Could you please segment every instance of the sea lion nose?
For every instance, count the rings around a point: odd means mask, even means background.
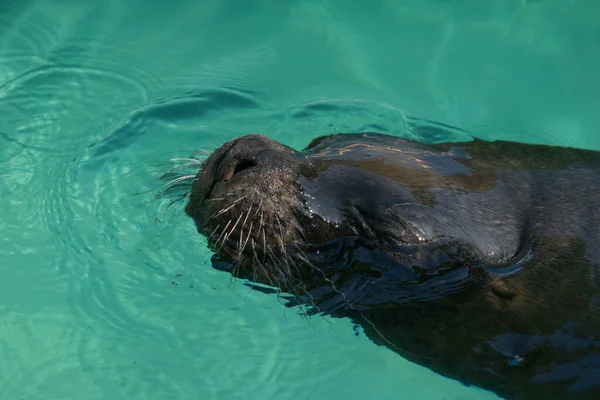
[[[263,135],[255,134],[249,134],[235,140],[228,149],[221,159],[216,165],[216,179],[219,181],[229,181],[239,176],[240,179],[252,176],[257,182],[277,174],[284,170],[288,170],[298,161],[294,159],[295,150],[283,145]]]
[[[234,177],[237,174],[243,171],[253,168],[257,166],[256,156],[252,157],[247,157],[240,159],[228,160],[225,165],[222,165],[220,169],[220,180],[227,181]]]
[[[256,134],[250,134],[239,138],[235,141],[224,156],[218,168],[218,180],[223,181],[229,181],[235,176],[245,171],[253,169],[259,169],[268,163],[268,152],[273,149],[272,141],[265,136]]]

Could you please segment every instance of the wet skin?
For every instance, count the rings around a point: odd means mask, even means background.
[[[205,161],[194,182],[186,211],[215,252],[214,267],[253,281],[273,286],[293,295],[290,305],[306,305],[314,312],[353,320],[373,342],[387,347],[406,358],[447,377],[492,391],[507,399],[600,399],[600,296],[598,272],[600,261],[600,152],[507,142],[475,141],[429,145],[374,133],[328,135],[314,140],[303,152],[296,151],[261,135],[247,135],[224,144]]]

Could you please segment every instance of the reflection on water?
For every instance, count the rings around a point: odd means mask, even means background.
[[[481,399],[495,396],[440,377],[372,344],[362,335],[356,336],[349,322],[301,318],[278,302],[277,296],[253,291],[210,267],[210,253],[177,202],[169,206],[175,195],[185,195],[185,187],[176,187],[166,196],[155,198],[159,188],[171,179],[191,174],[194,166],[175,170],[160,181],[154,180],[177,165],[168,160],[202,156],[228,139],[250,132],[262,132],[299,149],[319,135],[335,132],[375,131],[428,141],[462,140],[469,131],[483,137],[600,148],[597,109],[600,61],[597,51],[599,3],[579,1],[404,1],[325,1],[282,2],[270,0],[238,1],[61,1],[9,1],[0,3],[0,269],[0,399],[213,398],[396,398],[399,392],[410,398]],[[429,120],[459,127],[447,137],[438,137]]]

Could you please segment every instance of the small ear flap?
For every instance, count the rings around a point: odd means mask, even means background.
[[[510,284],[501,278],[494,278],[491,283],[491,290],[494,295],[501,299],[509,301],[516,298],[518,294],[518,290]]]
[[[528,263],[532,260],[534,255],[533,251],[534,241],[528,237],[524,241],[519,250],[514,257],[499,265],[485,266],[484,269],[488,276],[490,301],[499,308],[512,307],[516,307],[521,302],[525,292],[519,279],[514,275],[519,275],[522,269],[527,268]]]
[[[525,256],[506,266],[485,268],[490,275],[489,293],[490,300],[500,309],[517,311],[521,318],[529,319],[531,325],[535,320],[536,329],[558,329],[561,324],[569,321],[576,322],[584,325],[587,323],[600,324],[600,311],[594,309],[592,302],[600,297],[600,287],[593,282],[592,272],[593,266],[586,254],[586,242],[579,236],[542,236],[532,242]],[[561,322],[556,326],[541,327],[549,321]],[[551,314],[553,318],[546,318]]]

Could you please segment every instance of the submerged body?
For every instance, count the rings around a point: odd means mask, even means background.
[[[193,185],[186,211],[215,252],[214,266],[236,276],[267,284],[294,295],[294,304],[308,305],[313,310],[336,317],[347,317],[360,324],[369,338],[442,375],[492,391],[508,399],[600,399],[600,297],[598,270],[600,263],[600,152],[516,143],[475,141],[428,145],[391,136],[371,133],[333,135],[316,139],[301,153],[260,135],[247,135],[222,145],[203,164]]]

